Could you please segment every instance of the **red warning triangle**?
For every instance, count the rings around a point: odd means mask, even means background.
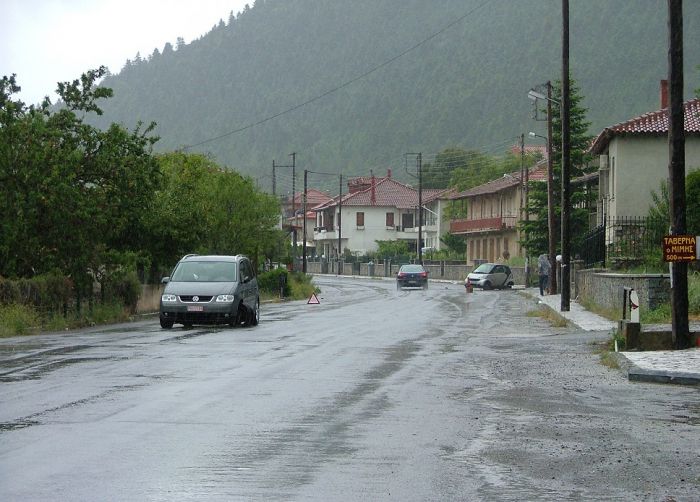
[[[307,303],[308,304],[320,304],[320,302],[318,298],[315,293],[312,293]]]

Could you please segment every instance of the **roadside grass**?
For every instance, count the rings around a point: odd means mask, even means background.
[[[281,299],[278,290],[260,289],[260,296],[262,301],[300,300],[309,298],[312,293],[320,293],[320,289],[312,283],[313,275],[298,273],[290,273],[288,276],[288,295]]]
[[[614,321],[619,320],[621,316],[621,312],[616,309],[611,308],[607,307],[603,307],[590,301],[582,300],[580,303],[584,309],[588,311]]]
[[[291,295],[292,299],[307,299],[314,293],[319,293],[320,289],[315,286],[312,282],[312,276],[307,274],[293,274],[290,286]]]
[[[592,342],[594,349],[594,353],[598,354],[602,365],[612,369],[620,369],[619,361],[616,355],[615,346],[617,341],[617,350],[624,350],[625,346],[625,341],[618,329],[613,329],[610,334],[611,336],[609,340],[603,341]]]
[[[568,325],[566,319],[559,315],[551,309],[545,305],[541,305],[536,308],[530,311],[525,314],[529,317],[539,317],[549,322],[552,327],[564,327]]]
[[[4,337],[23,336],[37,334],[42,331],[59,331],[97,325],[128,321],[130,317],[129,310],[119,304],[94,304],[91,309],[87,309],[79,314],[70,314],[66,317],[58,313],[41,313],[31,306],[13,304],[0,306],[0,338]]]
[[[34,309],[24,305],[13,304],[0,306],[0,338],[33,334],[39,331],[40,325],[40,317]]]

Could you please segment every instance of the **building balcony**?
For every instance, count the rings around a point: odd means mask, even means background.
[[[330,226],[326,227],[315,227],[313,236],[314,240],[318,241],[329,240],[333,240],[337,239],[337,234],[334,226]]]
[[[504,216],[500,217],[496,217],[476,219],[464,219],[452,220],[450,223],[450,233],[455,234],[462,234],[477,233],[499,231],[506,229],[512,229],[516,227],[517,219],[515,216]]]

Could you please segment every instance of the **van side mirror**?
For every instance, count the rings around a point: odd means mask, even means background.
[[[162,284],[166,284],[170,281],[170,277],[168,276],[161,278],[161,282]]]

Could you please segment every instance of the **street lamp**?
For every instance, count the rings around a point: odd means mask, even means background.
[[[546,100],[547,98],[546,96],[541,93],[538,92],[533,89],[529,89],[531,90],[528,93],[528,98],[534,101],[535,101],[539,99]],[[531,135],[534,133],[530,133]]]
[[[539,137],[546,140],[548,170],[547,175],[548,232],[548,256],[551,265],[556,272],[556,243],[555,222],[554,199],[553,186],[554,188],[553,171],[552,138],[552,104],[560,105],[559,101],[552,98],[552,86],[550,81],[546,82],[547,94],[545,95],[532,89],[528,93],[528,97],[536,102],[539,98],[547,101],[547,137],[540,136],[532,132],[528,133],[530,137]],[[557,294],[557,278],[556,273],[550,274],[550,294]]]

